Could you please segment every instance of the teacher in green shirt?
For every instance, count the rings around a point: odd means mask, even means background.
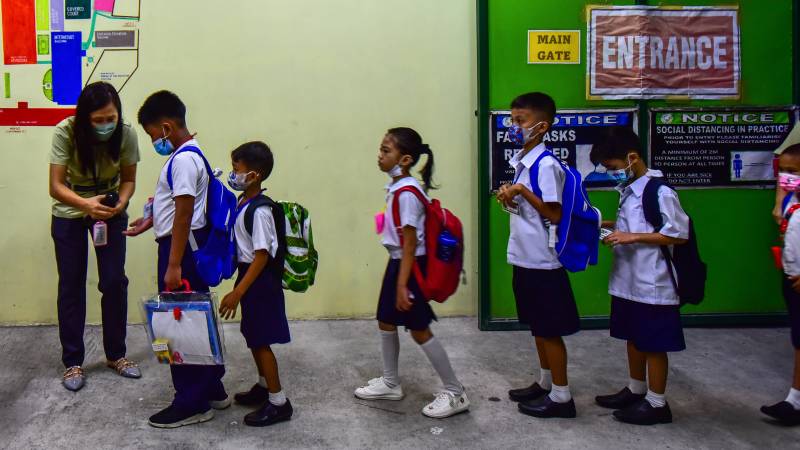
[[[136,167],[139,160],[137,137],[130,125],[123,122],[120,98],[114,87],[104,81],[86,85],[78,99],[75,116],[66,119],[55,127],[50,157],[49,190],[53,199],[51,232],[54,243],[59,277],[57,302],[60,340],[62,347],[62,360],[66,369],[62,381],[67,390],[76,391],[85,385],[85,376],[82,369],[85,353],[83,338],[86,315],[86,288],[89,245],[93,246],[97,261],[102,314],[103,343],[107,364],[123,377],[140,379],[141,373],[136,364],[126,358],[127,294],[128,279],[125,274],[126,240],[123,232],[127,227],[127,205],[135,190]]]

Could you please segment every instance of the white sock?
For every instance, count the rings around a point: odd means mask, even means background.
[[[666,405],[665,394],[658,394],[648,389],[645,399],[652,407],[657,408],[663,407]]]
[[[551,390],[552,386],[552,375],[550,369],[540,369],[540,377],[538,382],[539,386],[546,390]]]
[[[400,384],[398,372],[399,344],[399,337],[397,331],[388,331],[380,330],[381,340],[381,346],[383,361],[383,377],[385,384],[392,389]]]
[[[569,387],[568,385],[560,386],[553,384],[551,392],[549,394],[549,398],[553,401],[557,403],[567,403],[572,399]]]
[[[458,380],[453,370],[447,354],[440,342],[434,337],[433,337],[420,346],[423,350],[439,376],[446,390],[456,396],[461,395],[464,391],[463,385]]]
[[[633,378],[629,378],[628,388],[633,394],[642,395],[647,394],[647,385],[645,381],[638,380]]]
[[[261,376],[259,378],[258,385],[260,385],[262,387],[267,388],[267,383],[265,377]]]
[[[285,404],[287,400],[286,396],[282,390],[276,393],[269,393],[269,402],[273,405],[277,406],[281,406]]]
[[[787,397],[786,402],[790,403],[794,408],[796,410],[800,410],[800,390],[795,389],[791,388]]]

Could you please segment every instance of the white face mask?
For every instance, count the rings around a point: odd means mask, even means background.
[[[388,176],[393,179],[399,177],[403,175],[403,171],[401,166],[399,165],[395,165],[394,167],[387,172]]]

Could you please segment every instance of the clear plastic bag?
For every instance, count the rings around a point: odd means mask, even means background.
[[[223,330],[217,312],[217,299],[215,293],[184,292],[169,292],[144,297],[140,303],[146,330],[156,356],[160,362],[179,365],[224,365],[224,339]]]

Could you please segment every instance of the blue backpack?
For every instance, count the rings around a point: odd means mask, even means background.
[[[233,226],[235,221],[237,201],[236,196],[224,186],[222,182],[216,178],[207,160],[198,147],[188,146],[177,151],[175,155],[185,152],[191,152],[200,156],[204,162],[209,179],[208,183],[206,213],[209,236],[203,247],[199,247],[191,232],[189,236],[189,242],[198,272],[205,282],[212,287],[220,284],[223,279],[231,279],[236,269],[236,249],[234,239]],[[174,160],[174,155],[167,167],[167,181],[171,190],[173,189],[172,164]]]
[[[565,174],[565,180],[562,197],[562,219],[556,228],[556,237],[555,250],[561,264],[570,272],[578,272],[586,270],[589,265],[597,265],[600,236],[601,216],[599,210],[590,204],[581,176],[577,169],[566,164],[546,149],[537,159],[530,169],[530,182],[532,192],[541,198],[542,193],[538,183],[538,170],[540,162],[544,157],[552,157],[560,164]]]

